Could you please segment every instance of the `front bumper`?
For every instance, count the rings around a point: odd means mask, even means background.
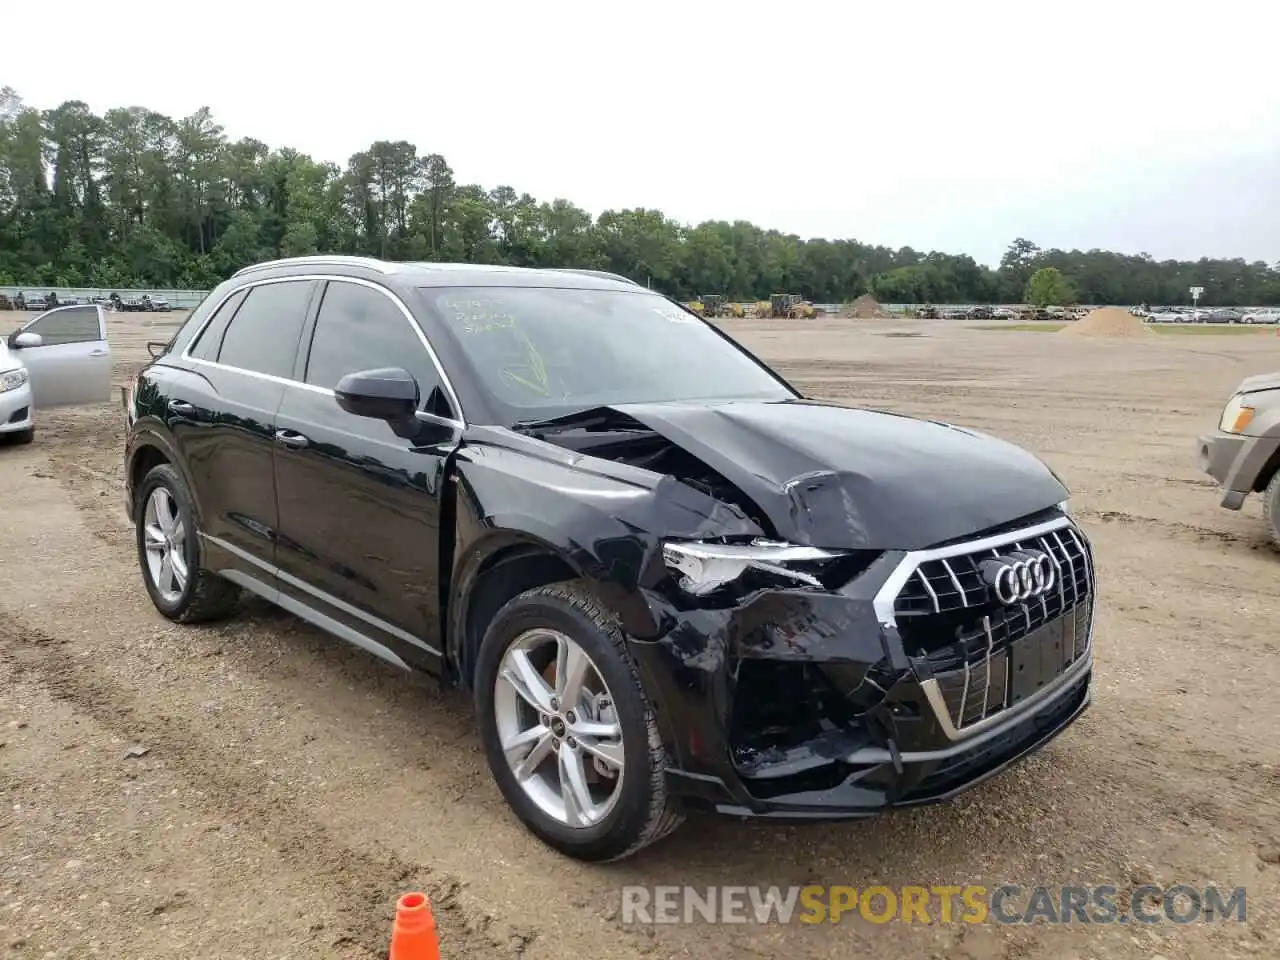
[[[1092,555],[1084,536],[1061,514],[1050,525],[1049,535],[1076,545],[1054,556],[1078,564],[1058,608],[1052,598],[1026,612],[1026,632],[1006,629],[1022,622],[1018,611],[984,613],[959,564],[974,543],[939,551],[887,554],[840,591],[777,590],[758,593],[731,610],[662,611],[673,628],[661,639],[634,641],[633,654],[660,719],[672,764],[667,773],[668,787],[690,805],[736,816],[802,820],[869,816],[887,809],[944,801],[994,775],[1055,737],[1087,709],[1091,701],[1094,601]],[[895,606],[909,580],[939,561],[960,594],[929,593],[948,629],[977,618],[986,627],[972,656],[967,640],[908,656],[922,635],[899,621]],[[777,718],[802,699],[796,676],[816,673],[839,694],[835,708],[813,722],[797,719],[791,731]],[[994,538],[997,547],[1036,539],[1025,529]],[[742,720],[759,707],[769,714],[752,728]],[[958,595],[964,605],[947,614],[944,603]]]
[[[1259,478],[1280,449],[1280,438],[1247,437],[1219,431],[1200,436],[1197,441],[1197,452],[1201,469],[1222,486],[1221,507],[1239,511],[1248,494],[1256,490]]]
[[[33,412],[32,397],[29,382],[15,389],[0,393],[0,434],[26,430],[31,428],[33,423]]]

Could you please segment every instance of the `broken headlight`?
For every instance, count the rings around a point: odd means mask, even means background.
[[[711,543],[702,541],[669,541],[663,544],[663,559],[666,566],[678,574],[681,588],[692,595],[702,596],[736,580],[749,570],[763,571],[800,584],[821,588],[825,585],[811,568],[824,561],[836,561],[849,556],[846,552],[758,539],[744,544]],[[796,569],[797,564],[811,569]]]

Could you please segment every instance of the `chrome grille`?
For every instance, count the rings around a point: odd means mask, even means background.
[[[1073,527],[1065,526],[1041,535],[1019,540],[1008,540],[997,548],[927,560],[919,564],[900,592],[895,602],[895,615],[900,618],[988,607],[995,602],[994,595],[981,576],[978,565],[987,558],[1000,555],[1001,550],[1040,549],[1050,557],[1056,568],[1056,597],[1045,599],[1042,614],[1045,619],[1058,615],[1091,593],[1092,581],[1091,559],[1086,542]],[[1049,603],[1057,599],[1056,613],[1050,613]]]
[[[966,545],[926,552],[907,578],[894,601],[894,617],[907,654],[936,681],[952,725],[959,731],[1014,706],[1063,674],[1089,653],[1094,599],[1093,561],[1087,538],[1065,520],[1060,526],[1047,530],[1041,525],[1020,536],[1018,532],[982,540],[981,549],[966,549]],[[981,576],[979,564],[1003,551],[1038,549],[1050,557],[1057,574],[1054,585],[1044,596],[1016,605],[1002,605]]]

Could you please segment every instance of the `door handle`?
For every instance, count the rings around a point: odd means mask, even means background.
[[[295,449],[301,449],[309,446],[309,439],[305,436],[294,431],[281,429],[276,431],[275,438],[278,442],[285,446]]]
[[[92,350],[88,355],[91,357],[101,357],[107,355],[107,350]]]
[[[167,405],[168,410],[173,413],[185,416],[193,416],[196,412],[196,407],[189,403],[179,400],[170,400]]]

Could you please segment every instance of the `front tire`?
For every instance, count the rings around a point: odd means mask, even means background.
[[[1271,479],[1263,495],[1263,505],[1264,519],[1273,544],[1280,549],[1280,470],[1278,470]]]
[[[173,621],[188,623],[220,619],[231,613],[240,592],[235,585],[201,567],[201,554],[192,498],[182,475],[171,464],[160,464],[149,471],[137,489],[134,509],[137,547],[142,576],[156,610]]]
[[[542,586],[520,594],[501,609],[486,632],[477,657],[475,696],[482,742],[491,771],[505,799],[528,829],[551,847],[579,860],[598,862],[621,859],[664,837],[678,826],[684,817],[665,787],[666,756],[654,716],[618,624],[580,581]]]
[[[34,439],[34,428],[27,428],[27,429],[2,435],[10,443],[14,445],[27,445],[32,443]]]

